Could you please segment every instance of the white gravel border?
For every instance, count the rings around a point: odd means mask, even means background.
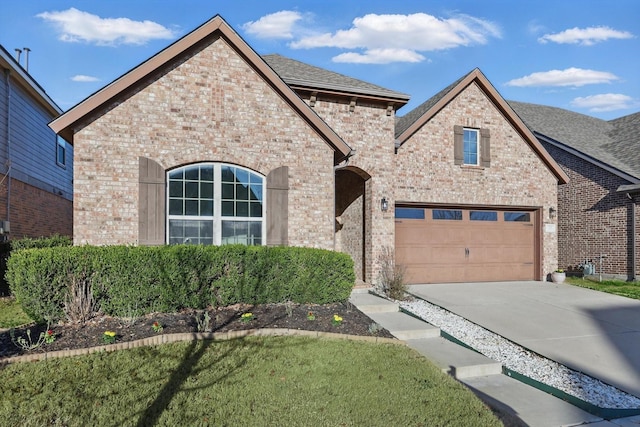
[[[413,301],[399,301],[400,307],[444,331],[487,357],[499,362],[509,369],[562,391],[601,408],[624,409],[640,409],[640,399],[592,377],[545,358],[517,345],[510,341],[442,308],[423,300],[417,299]]]

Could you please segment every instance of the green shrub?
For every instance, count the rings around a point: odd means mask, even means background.
[[[31,238],[27,237],[20,239],[10,241],[11,251],[25,249],[42,248],[64,246],[72,246],[73,242],[69,236],[55,235],[49,237]]]
[[[210,305],[223,306],[239,303],[259,304],[291,301],[299,303],[315,303],[322,304],[346,300],[349,296],[354,282],[353,262],[348,255],[331,251],[308,248],[249,246],[240,245],[206,246],[176,245],[156,247],[111,246],[105,247],[84,246],[80,247],[45,247],[38,249],[26,249],[14,252],[8,261],[7,279],[15,296],[29,316],[40,322],[53,322],[65,318],[65,301],[69,302],[69,293],[73,283],[87,283],[98,308],[106,314],[122,317],[131,317],[153,312],[174,312],[183,308],[203,309]]]

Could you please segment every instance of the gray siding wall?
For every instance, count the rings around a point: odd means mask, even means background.
[[[54,117],[50,114],[23,89],[14,79],[10,79],[10,100],[8,100],[9,93],[6,75],[0,76],[0,173],[4,176],[8,169],[8,137],[11,141],[11,177],[17,179],[40,189],[60,195],[67,199],[72,201],[73,189],[72,185],[73,173],[73,147],[67,143],[66,162],[66,167],[57,166],[56,158],[57,142],[55,133],[47,125]],[[8,110],[10,111],[11,135],[7,132],[7,118]]]

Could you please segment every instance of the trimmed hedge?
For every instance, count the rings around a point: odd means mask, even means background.
[[[105,314],[122,317],[129,317],[155,312],[174,312],[183,308],[203,309],[210,305],[223,306],[239,303],[257,304],[286,302],[322,304],[348,300],[355,279],[352,259],[346,254],[325,250],[308,248],[231,245],[216,246],[173,245],[156,247],[108,246],[52,247],[14,251],[8,261],[6,277],[12,292],[30,317],[39,322],[55,322],[65,318],[64,306],[73,284],[83,283],[88,284],[100,309]]]

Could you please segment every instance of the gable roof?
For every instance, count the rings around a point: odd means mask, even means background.
[[[508,102],[531,130],[541,139],[599,166],[606,168],[628,180],[640,183],[640,112],[609,121],[566,110],[560,108],[520,102],[510,101]]]
[[[145,85],[196,49],[211,43],[218,37],[223,37],[226,41],[290,106],[298,114],[336,151],[336,157],[340,160],[349,156],[352,150],[341,137],[304,102],[224,20],[219,14],[210,20],[84,100],[53,121],[48,125],[55,131],[73,144],[73,134],[88,124],[100,115],[122,102],[140,87]]]
[[[261,56],[290,87],[297,89],[321,91],[346,95],[358,95],[373,99],[393,102],[401,106],[407,103],[410,99],[409,95],[387,89],[383,87],[311,65],[276,54]]]
[[[13,57],[1,44],[0,46],[0,68],[8,70],[10,74],[31,97],[43,106],[52,117],[56,117],[62,113],[62,111],[59,107],[48,95],[45,91],[17,61]]]
[[[449,103],[471,84],[475,83],[485,94],[545,164],[556,177],[559,183],[567,183],[570,179],[544,148],[535,136],[479,69],[476,68],[453,83],[396,121],[396,146],[400,147],[416,132],[421,128]]]

